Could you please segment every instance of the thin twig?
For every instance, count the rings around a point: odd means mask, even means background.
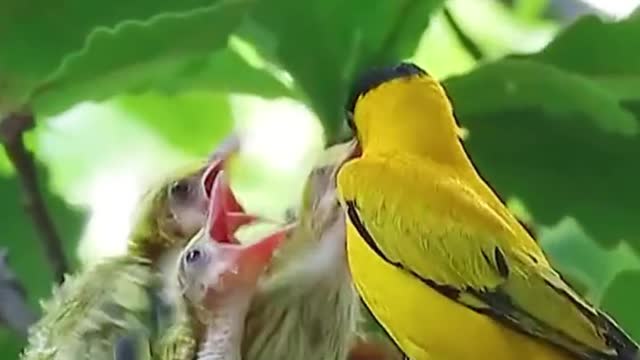
[[[22,336],[26,337],[30,326],[36,321],[37,317],[27,303],[25,290],[9,267],[7,257],[7,250],[0,247],[0,321],[13,331]]]
[[[39,235],[55,279],[59,283],[63,282],[63,277],[68,269],[61,241],[46,207],[42,194],[39,189],[36,166],[32,155],[25,147],[23,136],[25,132],[34,127],[34,116],[29,113],[13,113],[4,119],[0,120],[0,138],[8,156],[16,170],[17,175],[23,191],[25,211],[29,214]]]
[[[465,33],[453,16],[450,10],[445,6],[443,12],[446,20],[451,27],[455,35],[463,46],[467,51],[476,61],[481,61],[484,57],[483,52],[475,42],[468,36]]]

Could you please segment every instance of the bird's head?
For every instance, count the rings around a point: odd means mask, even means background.
[[[452,139],[456,141],[456,125],[453,117],[451,105],[442,86],[424,70],[412,63],[403,62],[397,65],[370,69],[357,78],[352,87],[345,110],[348,123],[364,152],[391,152],[395,151],[428,152],[435,156]]]
[[[188,167],[177,172],[176,176],[165,181],[144,195],[132,236],[129,245],[129,254],[139,256],[152,260],[160,258],[169,250],[184,247],[187,243],[205,224],[209,205],[209,194],[214,180],[224,166],[239,149],[239,142],[235,136],[231,136],[216,150],[206,163]],[[233,203],[233,208],[238,213],[245,212],[232,195],[226,200]]]

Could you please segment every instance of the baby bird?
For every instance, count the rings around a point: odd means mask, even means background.
[[[195,343],[174,341],[171,346],[163,349],[161,359],[192,359],[193,349],[198,360],[240,360],[245,319],[260,276],[269,263],[274,252],[284,238],[284,233],[280,231],[249,245],[242,245],[225,236],[218,227],[225,225],[229,219],[229,214],[225,208],[228,204],[226,194],[231,193],[221,173],[215,179],[212,187],[208,221],[203,229],[190,242],[184,250],[180,258],[178,268],[178,282],[183,295],[185,316],[190,319],[188,323],[191,328],[188,336]],[[173,335],[180,336],[180,332]],[[178,328],[173,331],[182,330]]]
[[[213,154],[208,163],[184,170],[175,177],[155,187],[144,196],[134,229],[129,238],[128,250],[125,255],[109,258],[74,275],[66,278],[64,283],[54,291],[52,298],[43,305],[44,315],[31,329],[27,347],[20,358],[27,360],[113,359],[114,343],[131,332],[148,334],[151,325],[149,320],[154,307],[149,300],[158,288],[162,288],[161,264],[173,256],[174,265],[177,254],[198,231],[205,222],[208,203],[208,197],[201,184],[204,175],[208,179],[214,178],[226,159],[237,150],[237,141],[233,137]]]
[[[258,290],[248,314],[243,347],[244,360],[276,359],[281,360],[345,360],[354,340],[359,301],[351,282],[345,255],[345,227],[344,218],[335,193],[335,171],[351,151],[345,144],[329,149],[310,175],[305,186],[299,218],[288,233],[285,242],[275,256],[274,260]]]

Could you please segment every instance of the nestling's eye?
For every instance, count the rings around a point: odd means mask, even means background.
[[[187,264],[192,264],[196,262],[202,258],[202,253],[200,250],[196,249],[195,249],[188,252],[185,257],[185,260]]]
[[[172,197],[180,199],[186,199],[188,196],[191,190],[191,186],[190,185],[187,181],[182,180],[174,182],[170,187],[169,190],[169,195]]]

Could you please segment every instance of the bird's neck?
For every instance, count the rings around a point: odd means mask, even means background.
[[[204,326],[198,351],[197,360],[241,360],[241,345],[246,315],[250,305],[251,294],[247,292],[240,292],[233,294],[228,294],[220,298],[216,299],[215,308],[207,310],[206,313],[201,313],[200,320]]]
[[[426,136],[422,138],[406,138],[403,140],[399,139],[395,142],[388,139],[380,141],[373,140],[367,144],[363,144],[362,157],[387,157],[394,154],[405,154],[415,158],[424,159],[430,162],[456,170],[460,172],[465,172],[472,167],[470,160],[466,154],[462,145],[458,139],[453,138],[446,142],[441,139],[431,139]]]
[[[391,126],[381,123],[371,123],[364,129],[360,139],[363,155],[374,155],[401,153],[410,154],[417,157],[425,158],[442,165],[460,169],[469,167],[469,161],[458,134],[458,128],[453,120],[441,117],[437,117],[426,121],[413,120]]]

